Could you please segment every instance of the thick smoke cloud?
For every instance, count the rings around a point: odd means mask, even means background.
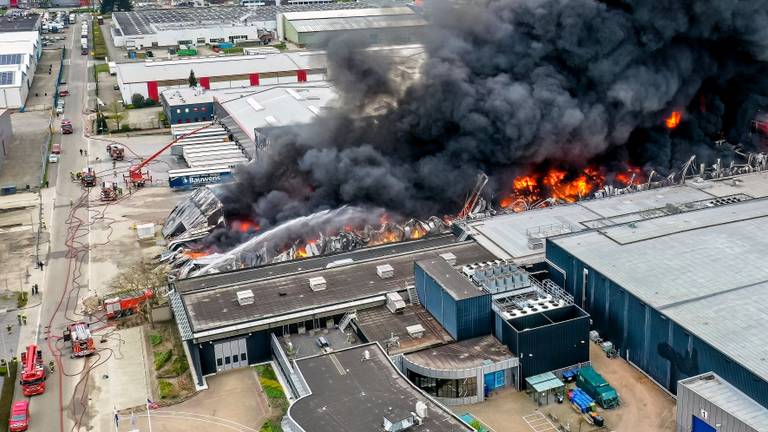
[[[427,56],[419,81],[403,91],[394,76],[392,62],[347,39],[332,41],[328,47],[331,72],[341,93],[342,108],[301,129],[284,129],[274,134],[268,151],[238,174],[238,181],[226,189],[224,200],[230,214],[255,218],[265,227],[303,215],[347,204],[385,208],[402,216],[456,214],[480,170],[491,176],[490,193],[506,191],[512,177],[543,164],[577,169],[593,162],[608,165],[627,162],[665,172],[696,153],[702,162],[718,155],[712,142],[721,136],[748,149],[755,146],[747,132],[757,110],[768,108],[768,0],[604,0],[476,0],[464,2],[432,1],[424,10],[431,24],[424,42]],[[664,128],[664,119],[674,110],[684,110],[683,123],[674,131]],[[361,114],[383,100],[392,106],[375,116]]]

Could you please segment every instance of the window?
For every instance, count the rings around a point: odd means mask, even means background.
[[[200,44],[205,44],[205,38],[197,38],[197,43]]]
[[[202,108],[201,106],[201,111],[205,112],[206,111],[206,107],[204,105]]]
[[[238,361],[238,357],[237,355],[233,355],[232,358],[232,362],[234,363]]]
[[[226,357],[225,358],[225,362],[228,366],[231,362],[230,357],[228,356]]]
[[[179,114],[181,113],[181,109],[176,109],[176,113]]]
[[[455,379],[442,379],[427,377],[412,371],[408,371],[407,376],[415,385],[427,393],[433,396],[447,398],[471,397],[477,395],[477,381],[475,377]]]
[[[195,112],[199,111],[198,110],[198,107],[194,107],[193,110]]]
[[[241,359],[240,357],[241,362],[245,362],[247,360],[246,357],[246,353],[241,353],[240,355]]]
[[[223,362],[221,358],[217,358],[216,360],[218,368],[219,366],[220,368],[223,364]]]
[[[185,108],[185,113],[189,113],[189,108]]]

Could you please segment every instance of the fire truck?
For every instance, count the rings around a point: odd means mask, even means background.
[[[116,201],[122,194],[122,190],[113,182],[106,181],[102,183],[102,189],[101,187],[100,197],[101,201]]]
[[[107,152],[112,159],[116,161],[123,160],[125,152],[125,146],[118,144],[111,143],[106,146]]]
[[[20,383],[22,387],[24,396],[29,396],[41,394],[45,392],[46,371],[42,357],[42,351],[34,343],[26,347],[26,352],[21,352],[21,361],[23,368],[21,372],[21,378]]]
[[[148,289],[142,291],[134,291],[119,293],[113,297],[104,300],[104,305],[106,313],[108,319],[112,319],[132,315],[138,312],[141,306],[153,296],[152,290]]]
[[[92,168],[88,167],[83,170],[80,176],[80,180],[83,187],[94,187],[96,184],[96,173]]]
[[[72,357],[84,357],[92,354],[97,350],[95,350],[93,338],[88,323],[84,322],[76,322],[68,325],[63,334],[64,341],[71,342],[72,350]]]

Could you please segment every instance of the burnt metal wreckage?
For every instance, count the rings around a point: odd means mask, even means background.
[[[256,232],[251,239],[247,238],[238,246],[227,252],[202,251],[198,248],[215,229],[227,229],[227,222],[223,215],[223,205],[216,194],[216,187],[207,186],[198,189],[188,198],[177,205],[167,219],[162,231],[168,242],[166,251],[159,257],[159,261],[169,266],[171,277],[180,278],[258,266],[314,256],[329,255],[382,244],[411,240],[448,232],[454,222],[491,217],[495,215],[569,203],[552,197],[530,202],[520,199],[511,208],[501,209],[480,196],[487,180],[484,174],[480,174],[476,185],[456,219],[448,220],[433,216],[425,220],[411,219],[401,224],[388,222],[378,225],[369,225],[359,229],[343,229],[332,235],[316,234],[295,239],[287,246],[283,245],[278,249],[267,241],[260,241]],[[664,176],[652,171],[641,181],[634,178],[621,187],[606,184],[580,199],[597,199],[702,180],[721,179],[748,173],[766,171],[768,167],[768,153],[745,153],[737,146],[722,141],[715,144],[732,152],[735,157],[744,161],[724,163],[719,158],[712,164],[695,164],[697,156],[692,156],[681,168]]]

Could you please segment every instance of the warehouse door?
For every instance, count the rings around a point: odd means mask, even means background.
[[[692,432],[716,432],[715,428],[709,425],[704,421],[694,415],[692,423]]]
[[[214,344],[214,349],[217,372],[248,366],[246,339],[244,338],[237,339]]]

